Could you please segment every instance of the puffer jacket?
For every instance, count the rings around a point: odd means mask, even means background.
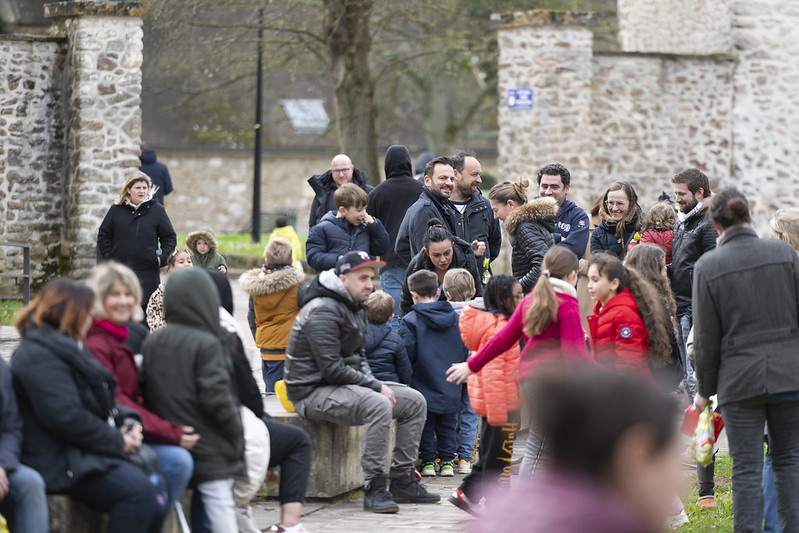
[[[229,350],[230,335],[221,328],[219,316],[220,295],[207,271],[182,267],[171,272],[165,291],[164,302],[167,325],[151,334],[143,343],[144,368],[143,377],[145,407],[160,417],[184,425],[192,426],[201,437],[191,451],[195,463],[193,484],[222,479],[246,479],[243,432],[234,382],[233,362]]]
[[[328,211],[328,199],[335,191],[337,187],[332,177],[332,171],[328,169],[324,174],[310,176],[307,182],[316,194],[312,202],[309,219],[309,228],[315,226]],[[368,176],[356,166],[353,170],[353,177],[352,182],[360,187],[368,194],[375,188],[368,184]]]
[[[306,254],[308,265],[318,272],[334,268],[338,257],[351,251],[364,251],[373,256],[378,256],[386,253],[389,248],[389,236],[382,223],[379,219],[375,218],[371,225],[366,225],[363,221],[357,226],[353,226],[344,218],[338,218],[334,212],[328,212],[322,218],[317,225],[310,229],[306,247]]]
[[[255,329],[254,334],[256,346],[262,350],[280,352],[275,360],[284,360],[285,348],[292,325],[300,309],[300,291],[304,286],[304,276],[290,264],[278,267],[268,267],[250,270],[241,275],[239,281],[240,287],[251,297],[254,313]]]
[[[476,291],[476,296],[482,296],[482,283],[481,276],[478,269],[476,259],[469,244],[457,237],[453,237],[453,259],[448,270],[458,268],[462,268],[468,270],[474,279]],[[405,280],[403,281],[400,302],[400,320],[411,310],[413,304],[413,300],[408,286],[407,279],[411,274],[421,270],[427,270],[435,272],[435,267],[432,262],[422,249],[411,261],[406,270]],[[439,296],[439,300],[446,300],[446,296],[442,290]]]
[[[602,252],[610,253],[622,259],[625,257],[628,245],[632,240],[636,232],[640,231],[643,215],[641,209],[637,205],[635,210],[625,218],[622,222],[624,226],[622,239],[617,234],[617,224],[611,217],[603,203],[600,208],[600,215],[602,219],[600,223],[594,230],[591,237],[591,243],[590,250],[592,254]]]
[[[196,268],[200,268],[204,270],[217,270],[219,266],[223,266],[227,269],[226,261],[224,257],[217,252],[218,248],[218,242],[213,231],[209,228],[202,228],[188,234],[185,240],[187,246],[191,252],[192,266]],[[197,252],[196,244],[199,239],[205,240],[209,246],[209,251],[202,255]]]
[[[674,233],[671,265],[668,271],[677,307],[678,317],[691,312],[692,302],[692,295],[693,273],[696,262],[706,253],[716,248],[717,233],[710,217],[709,208],[705,207],[687,220],[676,222]],[[704,202],[709,205],[709,198]]]
[[[382,389],[382,383],[372,373],[364,353],[365,333],[365,307],[361,304],[355,304],[346,288],[331,269],[319,274],[309,287],[303,307],[293,324],[287,345],[284,378],[288,397],[294,404],[304,399],[316,389],[323,386],[348,384],[364,386],[378,392]]]
[[[653,383],[653,377],[649,367],[648,353],[649,347],[647,330],[640,315],[638,306],[633,295],[627,288],[612,297],[603,307],[601,302],[596,302],[593,315],[588,318],[593,356],[598,363],[614,371],[637,376]]]
[[[535,285],[539,278],[544,256],[551,246],[555,246],[554,234],[558,210],[556,201],[551,198],[537,198],[513,210],[505,220],[505,228],[510,238],[513,239],[512,264],[513,275],[520,283],[524,292],[529,293]]]
[[[475,413],[486,417],[489,425],[501,426],[508,422],[508,413],[519,409],[523,402],[519,387],[516,379],[520,354],[519,344],[515,343],[511,348],[487,364],[477,373],[468,377],[468,390],[470,402]],[[477,352],[501,331],[508,322],[507,317],[468,306],[461,312],[459,324],[462,339],[467,349]]]
[[[365,353],[374,376],[379,380],[405,384],[410,384],[412,369],[404,346],[390,324],[375,324],[367,321],[365,345]]]
[[[672,254],[673,230],[662,231],[649,230],[642,233],[639,241],[631,240],[627,248],[628,252],[632,250],[637,244],[655,244],[661,247],[666,253],[665,261],[668,266],[672,261]]]

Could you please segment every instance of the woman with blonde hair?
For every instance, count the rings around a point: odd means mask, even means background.
[[[799,252],[799,208],[795,207],[790,207],[778,210],[770,222],[771,233],[773,238],[782,240],[789,243]]]

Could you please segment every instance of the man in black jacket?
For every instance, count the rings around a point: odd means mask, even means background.
[[[331,162],[331,169],[322,174],[310,177],[307,181],[314,191],[315,195],[311,207],[309,221],[309,229],[318,223],[327,212],[336,210],[333,194],[337,188],[346,183],[354,183],[363,189],[367,194],[371,192],[373,187],[367,184],[368,176],[359,169],[354,166],[350,158],[344,154],[337,154]]]
[[[150,177],[153,187],[157,187],[155,194],[156,201],[164,206],[164,197],[173,191],[172,181],[166,165],[158,161],[154,150],[148,148],[144,145],[142,145],[140,157],[141,165],[138,169]]]
[[[382,222],[389,235],[390,246],[387,254],[380,258],[387,263],[380,273],[381,288],[394,298],[395,305],[392,329],[397,332],[400,298],[407,265],[394,251],[394,244],[407,211],[418,199],[424,187],[421,181],[415,180],[411,174],[411,161],[409,151],[404,145],[390,146],[386,153],[384,165],[386,180],[380,184],[370,193],[367,208],[368,213]]]
[[[376,268],[383,266],[384,262],[374,260],[364,251],[352,251],[340,257],[335,269],[321,272],[309,287],[304,305],[294,322],[287,345],[284,379],[288,396],[300,416],[313,420],[321,420],[337,424],[364,425],[362,466],[364,473],[364,510],[382,513],[396,513],[399,509],[396,503],[437,503],[441,497],[427,492],[414,478],[414,465],[425,420],[427,405],[421,393],[404,385],[383,383],[373,376],[364,352],[366,324],[364,302],[372,291]],[[392,419],[396,419],[396,435],[390,471],[391,479],[391,493],[386,490],[386,470],[389,434]]]

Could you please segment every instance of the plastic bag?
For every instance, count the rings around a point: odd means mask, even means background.
[[[714,422],[714,414],[708,405],[703,412],[699,414],[699,418],[695,429],[693,442],[695,451],[695,457],[698,463],[702,466],[707,466],[711,463],[713,459],[715,440],[716,440]]]

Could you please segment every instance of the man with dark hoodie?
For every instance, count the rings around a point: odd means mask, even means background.
[[[314,191],[315,196],[312,202],[309,219],[309,229],[317,224],[326,213],[336,210],[333,194],[335,190],[345,183],[354,183],[363,189],[368,195],[374,188],[367,184],[368,176],[359,169],[354,166],[350,158],[344,154],[338,154],[331,160],[331,169],[322,174],[310,177],[307,181]]]
[[[397,332],[400,299],[407,263],[395,253],[394,246],[401,225],[407,211],[419,198],[424,188],[422,182],[414,179],[411,174],[411,161],[409,151],[405,146],[395,145],[387,149],[384,165],[386,180],[380,184],[370,193],[367,208],[368,213],[382,222],[389,235],[389,251],[380,258],[387,263],[380,273],[381,288],[393,298],[395,304],[392,331]]]
[[[157,186],[155,197],[156,201],[164,206],[164,197],[173,191],[172,181],[166,165],[158,161],[154,150],[147,148],[146,145],[142,145],[140,157],[141,165],[138,169],[150,177],[153,187]]]
[[[340,257],[335,268],[319,273],[307,291],[305,303],[293,325],[287,345],[284,379],[288,396],[300,416],[313,420],[321,420],[337,424],[364,425],[362,466],[364,474],[364,510],[381,513],[396,513],[399,509],[396,503],[437,503],[440,495],[428,493],[416,480],[414,471],[427,405],[421,393],[404,385],[383,383],[373,376],[364,352],[366,324],[364,303],[374,287],[375,269],[385,265],[382,261],[373,260],[365,251],[352,251]],[[396,419],[395,443],[390,470],[390,493],[386,488],[386,470],[389,434],[392,419]]]

